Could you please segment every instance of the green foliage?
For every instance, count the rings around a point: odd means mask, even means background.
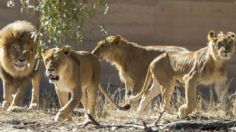
[[[39,31],[43,34],[38,37],[49,40],[48,41],[48,42],[52,42],[57,44],[60,45],[69,44],[69,45],[82,43],[81,42],[83,38],[82,35],[81,30],[84,26],[86,22],[87,21],[96,17],[96,13],[98,12],[106,14],[108,7],[105,0],[21,0],[21,7],[22,7],[21,11],[25,11],[28,13],[38,13],[39,17]],[[7,2],[11,4],[8,5],[10,5],[14,4],[14,0],[10,0]]]

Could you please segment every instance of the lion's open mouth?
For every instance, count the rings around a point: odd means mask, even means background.
[[[226,57],[227,57],[228,53],[229,52],[225,52],[221,51],[221,56]]]
[[[25,64],[23,63],[17,63],[19,64],[15,64],[15,66],[20,68],[25,67]]]
[[[231,58],[229,54],[227,53],[221,53],[220,55],[222,59],[226,59],[227,60]]]
[[[227,57],[227,54],[223,53],[220,55],[223,57]]]
[[[54,81],[58,81],[59,80],[59,76],[50,74],[48,77],[50,80]]]

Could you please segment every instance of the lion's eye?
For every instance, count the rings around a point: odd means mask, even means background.
[[[14,44],[11,48],[14,50],[17,50],[17,48]]]
[[[53,59],[54,63],[57,63],[57,65],[60,61],[58,57],[54,57],[54,61]]]
[[[220,41],[218,44],[218,47],[222,47],[223,45],[222,41],[221,43]]]

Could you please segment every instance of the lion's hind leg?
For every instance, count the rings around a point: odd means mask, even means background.
[[[85,120],[84,122],[79,124],[80,126],[84,127],[90,124],[95,124],[93,125],[99,126],[100,124],[96,121],[94,117],[95,115],[95,109],[97,94],[97,90],[96,86],[92,85],[94,86],[87,87],[85,91],[82,93],[84,94],[82,98],[82,103],[86,112],[85,115]]]
[[[81,100],[81,102],[85,111],[87,112],[88,106],[88,97],[87,88],[82,88],[82,95],[83,93]]]
[[[161,91],[159,82],[154,78],[153,81],[151,88],[145,93],[144,94],[141,99],[140,103],[137,110],[139,114],[140,113],[143,113],[145,111],[146,107],[150,102],[151,100],[157,96],[160,92]]]
[[[97,94],[97,90],[96,86],[90,86],[92,87],[88,87],[87,93],[88,91],[87,96],[88,97],[87,104],[87,110],[88,114],[92,115],[93,117],[95,114],[95,109]]]
[[[171,111],[169,110],[170,106],[170,102],[174,89],[175,82],[174,73],[168,54],[162,54],[162,55],[153,60],[151,64],[150,63],[150,68],[153,74],[153,78],[157,78],[156,79],[159,83],[161,88],[160,88],[162,92],[163,97],[163,101],[162,109],[165,111]]]
[[[162,106],[162,110],[169,112],[171,111],[170,108],[170,104],[171,98],[173,94],[175,86],[175,80],[170,80],[168,84],[162,85],[162,93],[163,99],[162,103],[163,102]]]

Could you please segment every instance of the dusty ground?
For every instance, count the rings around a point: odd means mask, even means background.
[[[165,125],[169,125],[174,122],[198,122],[208,124],[212,122],[216,122],[215,124],[221,122],[222,123],[231,121],[235,120],[234,117],[228,116],[223,116],[222,112],[220,111],[208,113],[209,112],[198,112],[191,115],[188,119],[182,120],[177,117],[176,114],[165,114],[164,113],[157,126],[152,125],[159,116],[159,112],[153,113],[155,112],[149,112],[145,115],[140,117],[134,112],[123,112],[114,110],[109,112],[104,116],[97,119],[101,126],[88,125],[85,128],[77,124],[81,123],[84,119],[84,117],[78,114],[73,116],[73,121],[67,122],[54,122],[52,119],[56,113],[57,110],[50,110],[50,112],[41,110],[37,110],[24,112],[8,112],[0,108],[0,131],[7,131],[5,132],[14,131],[73,131],[103,131],[101,132],[108,131],[141,131],[148,130],[146,131],[153,130],[168,130]],[[193,124],[192,128],[188,126],[177,130],[195,130]],[[224,128],[226,127],[215,129],[218,130],[225,130],[234,129],[232,125],[228,128]],[[145,130],[142,120],[143,121],[148,124]],[[212,131],[212,128],[202,129],[203,130],[207,130]],[[201,131],[201,127],[196,129]]]
[[[75,115],[73,117],[73,121],[63,122],[54,122],[52,119],[56,113],[57,112],[48,112],[40,110],[31,111],[23,112],[8,112],[2,109],[0,111],[0,131],[8,131],[6,132],[13,131],[109,131],[113,130],[122,131],[120,130],[127,131],[133,130],[138,131],[142,131],[142,129],[134,126],[136,125],[141,127],[142,123],[142,122],[137,121],[136,119],[132,120],[127,117],[114,118],[114,117],[101,118],[97,119],[101,126],[89,125],[85,127],[79,126],[78,124],[82,122],[83,122],[84,118],[83,116]]]
[[[89,125],[83,128],[79,123],[83,122],[85,118],[81,113],[81,109],[76,109],[73,115],[73,121],[67,122],[54,122],[52,118],[57,114],[58,108],[56,98],[52,98],[53,95],[47,94],[41,102],[41,108],[31,111],[25,110],[21,112],[8,112],[5,110],[0,108],[0,131],[15,131],[19,132],[24,131],[63,131],[87,131],[103,131],[145,131],[170,130],[187,131],[192,130],[190,131],[202,130],[206,131],[225,130],[236,130],[234,126],[236,126],[236,116],[225,116],[225,115],[221,108],[213,105],[213,107],[209,102],[204,104],[204,102],[200,103],[199,108],[197,108],[197,112],[192,113],[187,119],[181,119],[177,116],[179,106],[184,103],[184,98],[176,98],[171,108],[170,113],[164,113],[163,115],[157,123],[157,125],[153,125],[155,121],[159,118],[161,112],[158,104],[161,104],[158,100],[149,105],[148,109],[145,113],[141,115],[136,113],[134,109],[127,111],[118,111],[113,108],[108,102],[103,100],[102,96],[98,97],[96,108],[96,119],[100,124],[102,126]],[[119,103],[124,104],[121,100],[122,96],[114,96],[117,94],[111,94],[114,99]],[[202,109],[206,109],[203,112]],[[116,95],[120,95],[119,93]]]

